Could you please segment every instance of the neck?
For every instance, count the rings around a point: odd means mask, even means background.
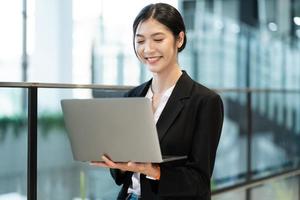
[[[153,93],[160,94],[162,93],[172,86],[176,84],[177,80],[178,80],[182,73],[179,66],[177,64],[177,66],[169,70],[163,71],[165,72],[155,73],[153,74],[152,87]]]

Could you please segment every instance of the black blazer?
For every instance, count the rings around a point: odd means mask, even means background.
[[[141,188],[141,195],[143,200],[167,199],[186,200],[210,200],[210,180],[213,170],[216,152],[221,132],[223,121],[223,104],[220,96],[211,90],[194,81],[184,71],[179,79],[156,125],[157,127],[161,149],[163,155],[188,155],[188,159],[160,164],[161,172],[161,176],[159,181],[147,179],[143,173],[140,178]],[[132,172],[128,172],[122,173],[118,170],[111,170],[111,173],[117,185],[123,185],[118,196],[118,200],[125,199],[128,188],[131,184],[131,180]],[[129,91],[126,96],[131,97],[141,97],[145,96],[151,84],[151,80]]]

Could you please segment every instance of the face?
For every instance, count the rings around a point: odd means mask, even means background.
[[[176,39],[170,30],[164,25],[154,19],[149,19],[140,23],[137,28],[135,38],[135,46],[136,52],[140,60],[148,67],[151,72],[155,73],[159,73],[167,70],[173,67],[178,65],[177,60],[178,48],[182,45],[183,39],[183,32],[178,35],[180,36]]]

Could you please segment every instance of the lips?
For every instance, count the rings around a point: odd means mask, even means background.
[[[161,57],[162,56],[155,56],[153,57],[147,57],[145,58],[149,64],[153,64],[157,62],[157,60],[158,62]]]

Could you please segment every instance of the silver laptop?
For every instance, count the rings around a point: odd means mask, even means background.
[[[70,142],[74,160],[81,161],[102,161],[101,155],[108,155],[114,162],[145,162],[158,163],[186,158],[186,156],[167,156],[164,159],[161,153],[160,146],[157,132],[153,117],[150,99],[138,97],[136,98],[110,98],[88,99],[67,99],[61,101],[62,109],[66,128]]]

